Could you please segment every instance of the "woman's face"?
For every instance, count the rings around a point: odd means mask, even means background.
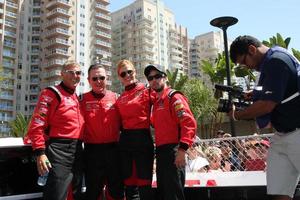
[[[124,86],[127,86],[136,82],[136,75],[135,70],[132,66],[126,65],[125,65],[119,70],[118,75],[119,79]]]

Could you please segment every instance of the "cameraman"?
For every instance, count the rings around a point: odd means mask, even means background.
[[[286,51],[282,48],[277,47],[269,48],[252,36],[239,36],[232,43],[230,49],[230,56],[232,61],[237,64],[242,65],[250,69],[255,69],[261,73],[258,84],[262,89],[256,97],[256,101],[249,107],[244,110],[236,111],[234,108],[227,114],[235,120],[248,119],[256,118],[265,115],[269,113],[271,122],[276,131],[272,139],[271,146],[269,150],[267,162],[267,191],[269,195],[273,195],[271,199],[282,200],[288,200],[292,199],[295,189],[299,179],[300,163],[300,95],[286,100],[298,91],[297,79],[298,79],[296,67],[298,62]]]

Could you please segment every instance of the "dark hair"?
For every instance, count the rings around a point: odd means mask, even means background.
[[[105,70],[105,67],[100,64],[93,64],[92,66],[91,64],[88,70],[88,75],[89,75],[91,70],[97,69],[101,68]]]
[[[230,57],[232,61],[232,62],[236,63],[236,59],[238,55],[243,55],[248,53],[248,49],[249,45],[253,45],[256,47],[260,47],[262,44],[259,40],[253,37],[248,35],[243,35],[245,36],[238,36],[232,43],[230,47]]]

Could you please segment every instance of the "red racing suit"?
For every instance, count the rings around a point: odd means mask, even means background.
[[[41,93],[34,111],[29,127],[27,135],[31,141],[33,150],[35,151],[38,150],[43,151],[45,148],[45,141],[50,137],[56,138],[75,139],[81,139],[83,131],[84,120],[80,107],[77,95],[62,83],[56,86],[61,95],[57,94],[50,89],[44,89]]]
[[[98,94],[93,93],[92,91],[85,93],[81,102],[82,108],[84,114],[85,122],[85,129],[83,138],[85,143],[89,143],[96,144],[105,143],[118,142],[119,138],[121,124],[120,117],[115,105],[117,98],[117,94],[111,91],[107,90],[105,94],[106,95],[97,97]]]
[[[154,127],[155,131],[155,138],[156,146],[160,146],[166,144],[179,144],[179,148],[186,150],[192,145],[196,130],[197,124],[195,119],[190,109],[186,99],[183,95],[179,93],[175,93],[174,96],[170,97],[168,95],[172,88],[165,88],[161,97],[162,98],[155,99],[153,107],[152,119],[152,123]]]
[[[151,97],[150,90],[141,83],[136,83],[126,87],[125,90],[118,99],[116,104],[122,120],[122,129],[119,143],[121,155],[122,171],[125,185],[137,185],[142,186],[147,185],[151,185],[153,164],[154,149],[152,137],[150,131],[150,117]]]
[[[115,106],[117,98],[117,94],[111,91],[107,90],[103,93],[97,94],[92,91],[84,94],[81,102],[81,106],[84,114],[85,124],[85,129],[83,139],[85,143],[84,155],[86,194],[86,199],[98,199],[99,194],[106,184],[106,199],[123,199],[124,190],[123,185],[123,180],[121,176],[120,158],[120,154],[118,146],[121,124],[120,116]]]
[[[134,87],[124,91],[118,99],[117,102],[117,107],[120,113],[122,119],[122,123],[123,129],[149,129],[150,125],[150,118],[149,120],[150,112],[150,93],[149,89],[146,88],[144,84],[140,83],[137,83]]]

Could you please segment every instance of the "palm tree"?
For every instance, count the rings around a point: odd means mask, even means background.
[[[28,125],[30,121],[30,119],[29,117],[25,117],[22,113],[17,113],[16,118],[16,119],[10,122],[9,121],[9,125],[11,129],[11,135],[13,135],[15,137],[23,137],[27,132]]]
[[[289,43],[290,45],[291,38],[289,37],[285,39],[280,35],[282,34],[277,33],[276,36],[274,36],[270,38],[269,37],[269,41],[263,41],[262,43],[267,46],[269,47],[273,47],[271,46],[277,45],[282,47],[288,49]]]
[[[168,82],[171,88],[176,89],[174,90],[182,91],[183,88],[188,79],[188,76],[186,75],[180,74],[179,79],[178,76],[178,69],[177,69],[173,72],[172,72],[168,70],[166,71],[168,79]]]
[[[185,84],[183,88],[184,92],[186,96],[189,100],[189,105],[197,121],[198,127],[198,132],[200,132],[200,137],[202,138],[206,138],[210,137],[213,132],[215,123],[214,122],[216,115],[217,101],[214,97],[213,91],[211,90],[203,84],[201,80],[197,79],[193,78],[195,79],[189,79]]]

